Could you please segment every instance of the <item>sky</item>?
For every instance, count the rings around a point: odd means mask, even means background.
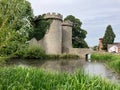
[[[50,12],[50,13],[54,12],[62,14],[64,19],[67,15],[72,15],[76,17],[77,18],[79,18],[82,23],[82,28],[87,31],[88,34],[87,35],[86,39],[85,39],[89,46],[94,46],[99,44],[99,38],[103,37],[107,26],[110,25],[112,26],[113,30],[116,35],[115,42],[120,42],[120,0],[29,0],[33,9],[35,15],[42,15],[42,14]]]

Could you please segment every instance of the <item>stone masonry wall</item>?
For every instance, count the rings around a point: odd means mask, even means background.
[[[45,48],[44,45],[43,39],[39,41],[38,41],[34,38],[32,38],[29,43],[29,46],[32,47],[40,47],[44,49]]]
[[[64,53],[68,53],[69,52],[69,48],[72,48],[72,23],[70,21],[66,21],[62,23],[62,52]]]
[[[51,19],[52,21],[52,22],[43,39],[39,41],[39,44],[42,45],[42,46],[48,55],[49,54],[61,54],[62,50],[62,25],[61,27],[62,21],[62,15],[54,13],[50,14],[51,13],[48,13],[44,15],[44,18],[47,19]]]
[[[44,18],[47,19],[52,19],[52,22],[43,39],[39,41],[38,42],[35,38],[31,39],[30,43],[28,44],[31,46],[39,46],[43,48],[46,52],[48,54],[60,54],[64,53],[71,54],[75,54],[80,56],[80,58],[85,58],[85,55],[89,53],[90,53],[94,52],[90,49],[74,48],[72,48],[72,23],[69,21],[62,22],[62,15],[53,13],[52,14],[48,13],[44,15]]]
[[[38,41],[34,38],[32,38],[29,43],[30,48],[31,47],[34,46],[38,46]]]
[[[86,54],[93,53],[94,51],[90,49],[84,48],[73,48],[69,49],[69,54],[73,54],[77,55],[81,58],[85,58]]]
[[[62,48],[62,30],[61,23],[63,23],[59,20],[53,20],[48,31],[45,35],[43,39],[44,39],[45,50],[47,54],[61,54]]]

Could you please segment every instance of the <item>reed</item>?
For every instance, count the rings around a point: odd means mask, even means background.
[[[106,80],[104,80],[99,77],[92,77],[88,75],[84,74],[84,72],[80,70],[73,74],[67,73],[62,73],[58,72],[52,73],[54,72],[48,72],[42,69],[35,68],[29,67],[30,68],[20,67],[8,67],[6,68],[0,68],[0,90],[120,90],[120,86],[116,84],[113,84]]]
[[[101,53],[93,53],[91,56],[92,61],[93,60],[100,61],[108,61],[112,59],[113,59],[113,54],[107,53],[99,54]]]
[[[92,61],[101,61],[106,63],[106,65],[107,65],[111,68],[118,73],[120,73],[120,55],[107,53],[102,54],[98,53],[94,53],[94,55],[93,53],[91,57]]]

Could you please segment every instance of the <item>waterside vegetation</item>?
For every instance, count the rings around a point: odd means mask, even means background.
[[[0,0],[0,66],[0,90],[120,90],[120,86],[113,84],[112,84],[108,81],[102,79],[98,77],[92,77],[88,75],[84,74],[84,72],[80,71],[76,73],[72,74],[64,73],[55,73],[46,71],[41,69],[30,67],[29,68],[23,67],[2,67],[1,65],[4,65],[5,61],[7,60],[16,58],[21,59],[68,59],[79,58],[77,57],[79,56],[70,54],[56,55],[47,55],[43,49],[39,47],[33,47],[29,48],[28,42],[31,38],[35,37],[38,41],[39,40],[44,37],[44,35],[49,27],[52,21],[44,20],[42,15],[40,15],[34,18],[33,12],[31,6],[31,5],[28,1],[24,0],[19,0],[21,1],[15,0]],[[75,44],[74,46],[84,45],[80,47],[87,47],[87,44],[84,40],[86,37],[87,32],[84,30],[80,28],[82,23],[78,19],[74,22],[78,21],[78,22],[77,26],[73,29],[77,28],[81,33],[77,31],[75,32],[73,36],[78,36],[79,38],[75,40]],[[113,66],[120,72],[120,68],[116,67],[120,66],[120,61],[112,62],[112,59],[111,62],[111,66]],[[81,38],[82,43],[77,40]],[[108,55],[108,60],[112,58],[110,56],[109,57]]]
[[[15,59],[31,59],[46,60],[52,60],[50,59],[55,60],[58,59],[56,60],[63,59],[68,59],[66,60],[73,59],[79,59],[79,56],[78,55],[70,54],[62,54],[58,55],[52,54],[46,54],[44,50],[42,48],[35,46],[29,48],[28,46],[24,46],[24,47],[19,49],[14,53],[10,55],[6,55],[8,56],[4,55],[0,56],[0,62],[1,64],[5,63],[6,60]]]
[[[120,86],[116,84],[111,84],[109,81],[101,79],[100,77],[92,77],[88,75],[83,73],[84,72],[80,70],[73,74],[67,73],[63,73],[57,72],[55,73],[47,71],[46,73],[46,71],[42,69],[29,67],[30,68],[22,67],[10,67],[8,68],[0,68],[0,90],[120,90]]]
[[[106,66],[107,65],[115,71],[120,74],[120,55],[109,53],[94,53],[94,55],[93,53],[91,57],[92,61],[100,61],[105,62]]]

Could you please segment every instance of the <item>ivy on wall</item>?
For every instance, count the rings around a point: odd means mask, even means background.
[[[38,40],[42,39],[44,36],[47,30],[47,28],[48,30],[52,21],[51,19],[44,19],[44,15],[38,15],[40,16],[36,16],[33,20],[32,24],[34,29],[34,31],[29,34],[30,36],[29,35],[30,38],[28,39],[32,39],[34,37]]]

